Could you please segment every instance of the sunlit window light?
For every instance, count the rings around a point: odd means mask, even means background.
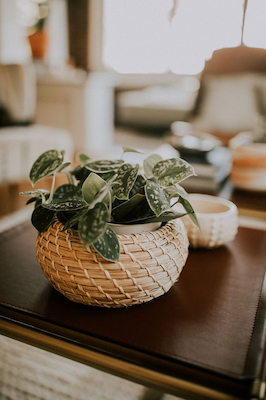
[[[243,40],[245,45],[252,47],[257,47],[266,48],[266,26],[265,22],[266,8],[266,0],[249,0],[246,14],[245,23],[245,27]]]
[[[106,67],[121,73],[164,73],[170,71],[177,74],[193,75],[201,72],[204,67],[205,61],[211,57],[214,50],[225,47],[232,47],[240,45],[244,0],[179,0],[175,2],[171,0],[104,0],[104,40],[103,59]],[[266,13],[266,0],[250,0],[246,15],[246,23],[244,37],[245,44],[254,47],[266,47],[266,31],[263,17]],[[174,18],[170,19],[171,12],[176,2],[176,8]]]
[[[170,49],[169,63],[171,71],[178,74],[196,74],[202,71],[204,67],[205,60],[210,58],[214,50],[220,48],[237,46],[240,42],[241,35],[242,11],[243,0],[238,0],[233,2],[229,0],[216,1],[210,0],[203,0],[199,1],[193,0],[179,0],[175,17],[173,18],[169,40],[171,44]]]
[[[170,24],[168,16],[173,4],[171,0],[114,0],[108,1],[105,0],[104,5],[104,63],[120,73],[163,73],[168,71],[168,43]]]

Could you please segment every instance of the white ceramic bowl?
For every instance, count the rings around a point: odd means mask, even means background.
[[[235,204],[225,199],[218,197],[209,195],[197,194],[189,194],[189,200],[195,211],[201,227],[201,231],[194,225],[188,216],[182,218],[183,221],[187,230],[190,245],[194,247],[202,247],[211,248],[221,246],[235,239],[238,228],[238,211]]]

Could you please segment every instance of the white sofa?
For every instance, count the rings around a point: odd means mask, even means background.
[[[74,154],[74,144],[72,136],[68,131],[43,125],[34,124],[36,107],[36,82],[35,71],[32,64],[26,65],[17,65],[0,65],[0,107],[4,112],[7,117],[8,126],[4,126],[3,121],[0,121],[0,215],[4,215],[16,210],[25,204],[25,199],[19,196],[19,192],[25,190],[30,190],[31,186],[28,178],[31,167],[33,163],[41,153],[50,149],[65,150],[67,159],[72,162]]]
[[[28,178],[31,167],[33,163],[42,152],[52,149],[61,150],[66,150],[65,160],[72,161],[74,153],[74,146],[73,139],[70,133],[64,130],[34,124],[26,127],[18,127],[20,126],[1,128],[0,131],[0,184],[13,184]]]

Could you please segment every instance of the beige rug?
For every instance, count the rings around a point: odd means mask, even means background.
[[[42,350],[0,335],[0,400],[121,400],[178,400],[173,396],[160,394],[149,390],[145,387],[111,375],[81,364],[47,352]]]

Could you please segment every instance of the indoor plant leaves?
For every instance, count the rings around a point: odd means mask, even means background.
[[[166,190],[161,187],[157,182],[154,182],[150,180],[148,180],[146,184],[145,191],[146,197],[151,209],[156,215],[157,217],[163,213],[164,211],[169,210],[171,206],[170,203],[170,197]]]
[[[161,186],[166,187],[171,186],[182,181],[183,180],[193,175],[196,175],[194,170],[192,166],[184,160],[180,158],[171,158],[173,159],[164,160],[160,161],[154,166],[152,171],[158,182]]]
[[[85,215],[82,216],[79,222],[78,226],[78,230],[80,238],[84,246],[85,247],[89,246],[95,242],[105,231],[108,217],[108,211],[106,207],[103,203],[97,203],[93,208],[87,211]]]
[[[63,163],[64,158],[62,153],[61,156],[57,150],[49,150],[41,155],[35,162],[32,167],[30,173],[30,180],[33,186],[34,186],[37,181],[41,179],[54,173],[57,168]]]
[[[100,160],[98,161],[93,161],[86,163],[85,167],[91,171],[94,172],[104,173],[114,171],[118,169],[124,162],[123,160]]]
[[[105,259],[109,261],[116,262],[120,261],[119,260],[120,252],[120,244],[116,234],[110,226],[106,226],[106,230],[104,232],[93,244],[93,246],[98,253]]]
[[[183,206],[187,212],[189,217],[196,226],[200,229],[200,225],[195,212],[192,206],[188,200],[181,197],[180,196],[178,202],[183,205]]]
[[[102,188],[106,186],[106,181],[101,178],[100,176],[95,173],[92,172],[86,179],[83,184],[82,187],[82,195],[86,202],[89,204],[94,200],[97,195],[98,195]],[[109,201],[109,197],[107,193],[103,200],[107,205]]]
[[[32,214],[31,220],[32,224],[39,232],[43,232],[50,226],[54,219],[55,215],[56,214],[52,211],[44,208],[40,204],[39,206],[35,208]]]
[[[152,178],[154,176],[153,172],[153,168],[159,161],[163,160],[161,156],[157,154],[151,154],[146,158],[144,159],[143,164],[145,176],[148,178]]]
[[[118,170],[117,175],[113,189],[116,197],[121,200],[127,200],[129,196],[129,192],[130,192],[136,180],[138,173],[139,167],[138,163],[134,168],[131,164],[127,163],[121,166]]]
[[[40,179],[53,174],[52,184],[50,192],[39,189],[21,193],[21,194],[33,197],[27,203],[35,202],[35,209],[32,215],[32,222],[38,231],[43,232],[55,221],[59,221],[63,226],[63,230],[72,229],[77,230],[84,247],[91,246],[108,261],[119,261],[119,241],[115,232],[107,223],[127,225],[142,224],[152,222],[160,222],[165,223],[188,214],[194,223],[199,226],[195,213],[189,201],[189,197],[185,190],[177,183],[190,176],[195,174],[193,168],[185,161],[179,158],[164,160],[158,154],[151,154],[144,159],[141,167],[137,164],[125,163],[124,159],[94,161],[84,154],[79,154],[78,159],[82,163],[72,170],[69,170],[69,162],[63,163],[64,152],[60,153],[56,150],[51,150],[42,154],[34,163],[30,173],[30,179],[33,185]],[[54,190],[55,182],[55,175],[59,172],[65,172],[69,182],[60,186]],[[185,213],[177,212],[171,207],[178,202],[183,206]],[[141,153],[138,151],[124,146],[123,153]]]

